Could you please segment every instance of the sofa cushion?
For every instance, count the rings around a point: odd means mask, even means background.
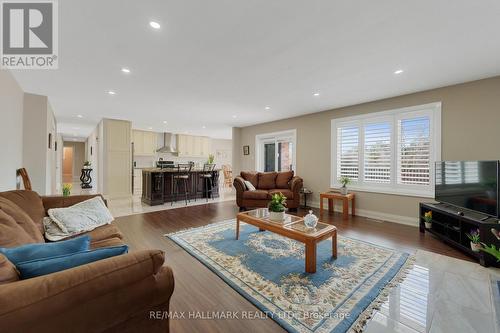
[[[271,199],[270,198],[270,196],[267,190],[256,190],[254,191],[244,191],[242,195],[244,199],[263,200]]]
[[[41,197],[37,193],[33,191],[23,190],[16,190],[14,191],[0,192],[0,197],[6,198],[14,203],[18,206],[22,208],[31,218],[34,222],[42,235],[44,231],[43,228],[43,219],[45,216],[45,211]]]
[[[107,225],[105,225],[97,228],[89,232],[85,233],[85,235],[89,235],[91,239],[91,242],[99,241],[101,240],[113,238],[123,239],[123,236],[119,230],[115,225],[111,224]]]
[[[280,172],[277,174],[276,181],[276,188],[281,189],[288,189],[290,180],[292,179],[294,175],[294,171],[283,171],[285,172]]]
[[[65,255],[29,261],[20,263],[16,266],[19,272],[21,279],[25,279],[48,274],[68,269],[115,256],[127,253],[129,248],[126,244],[121,246],[104,248]]]
[[[28,244],[13,248],[0,248],[0,253],[6,256],[13,264],[17,265],[22,262],[35,260],[63,255],[72,254],[78,252],[89,250],[90,242],[90,236],[84,236],[64,241],[48,243],[44,243]]]
[[[5,211],[0,210],[0,247],[15,247],[31,243],[36,243],[36,242],[14,219],[14,218],[4,212]]]
[[[107,247],[114,247],[118,246],[125,245],[122,239],[116,237],[112,237],[112,238],[100,240],[98,241],[91,241],[90,245],[90,249],[104,248]]]
[[[33,240],[39,243],[43,243],[44,239],[37,226],[28,214],[17,205],[11,201],[6,198],[0,197],[0,209],[13,218],[24,230]]]
[[[266,172],[262,173],[258,173],[258,184],[257,188],[267,190],[276,188],[276,181],[277,173],[275,172]]]
[[[251,191],[255,191],[256,189],[253,184],[249,181],[246,181],[245,179],[244,183],[246,187],[247,190]]]
[[[258,173],[253,171],[241,171],[241,177],[245,180],[251,182],[253,186],[257,188],[258,186]]]
[[[14,282],[19,280],[19,274],[14,264],[8,260],[8,258],[1,254],[0,255],[0,285],[6,283]]]
[[[271,196],[274,194],[282,193],[287,199],[288,200],[292,200],[293,198],[293,193],[291,190],[287,189],[273,189],[268,191]]]

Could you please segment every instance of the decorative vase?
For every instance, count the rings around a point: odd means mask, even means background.
[[[307,214],[304,218],[304,223],[307,228],[315,228],[318,222],[318,218],[312,213],[312,210],[309,210],[309,214]]]
[[[348,190],[346,186],[344,186],[340,188],[340,192],[342,195],[346,195],[348,194]]]
[[[432,222],[429,222],[425,221],[425,228],[430,229],[432,226]]]
[[[269,211],[269,219],[275,221],[284,221],[285,217],[285,213],[284,211],[280,212],[277,212]]]
[[[471,240],[470,245],[473,252],[479,252],[482,247],[480,243],[473,243]]]

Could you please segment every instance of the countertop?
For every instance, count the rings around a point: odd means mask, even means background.
[[[178,172],[177,169],[178,168],[162,168],[164,169],[158,168],[142,168],[143,173],[144,172],[159,173],[174,173]],[[203,172],[203,168],[194,168],[190,170],[192,171],[190,172]],[[212,171],[220,171],[223,169],[217,168]]]

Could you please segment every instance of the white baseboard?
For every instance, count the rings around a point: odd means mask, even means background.
[[[369,210],[358,208],[356,208],[356,216],[360,216],[376,220],[379,220],[387,222],[396,223],[417,227],[419,226],[419,221],[417,217],[404,216],[387,213]],[[308,205],[315,208],[319,208],[319,202],[308,202]],[[342,206],[338,205],[335,205],[335,211],[340,212],[342,211]],[[327,208],[328,206],[324,204],[324,208],[328,209]]]

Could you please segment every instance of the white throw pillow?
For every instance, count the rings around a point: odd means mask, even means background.
[[[244,181],[245,184],[248,190],[253,191],[257,190],[256,189],[250,181]]]
[[[114,219],[110,212],[104,203],[101,197],[94,197],[94,198],[81,202],[70,207],[49,209],[48,214],[51,219],[60,229],[63,233],[72,235],[83,232],[90,231],[100,226],[111,223]]]

